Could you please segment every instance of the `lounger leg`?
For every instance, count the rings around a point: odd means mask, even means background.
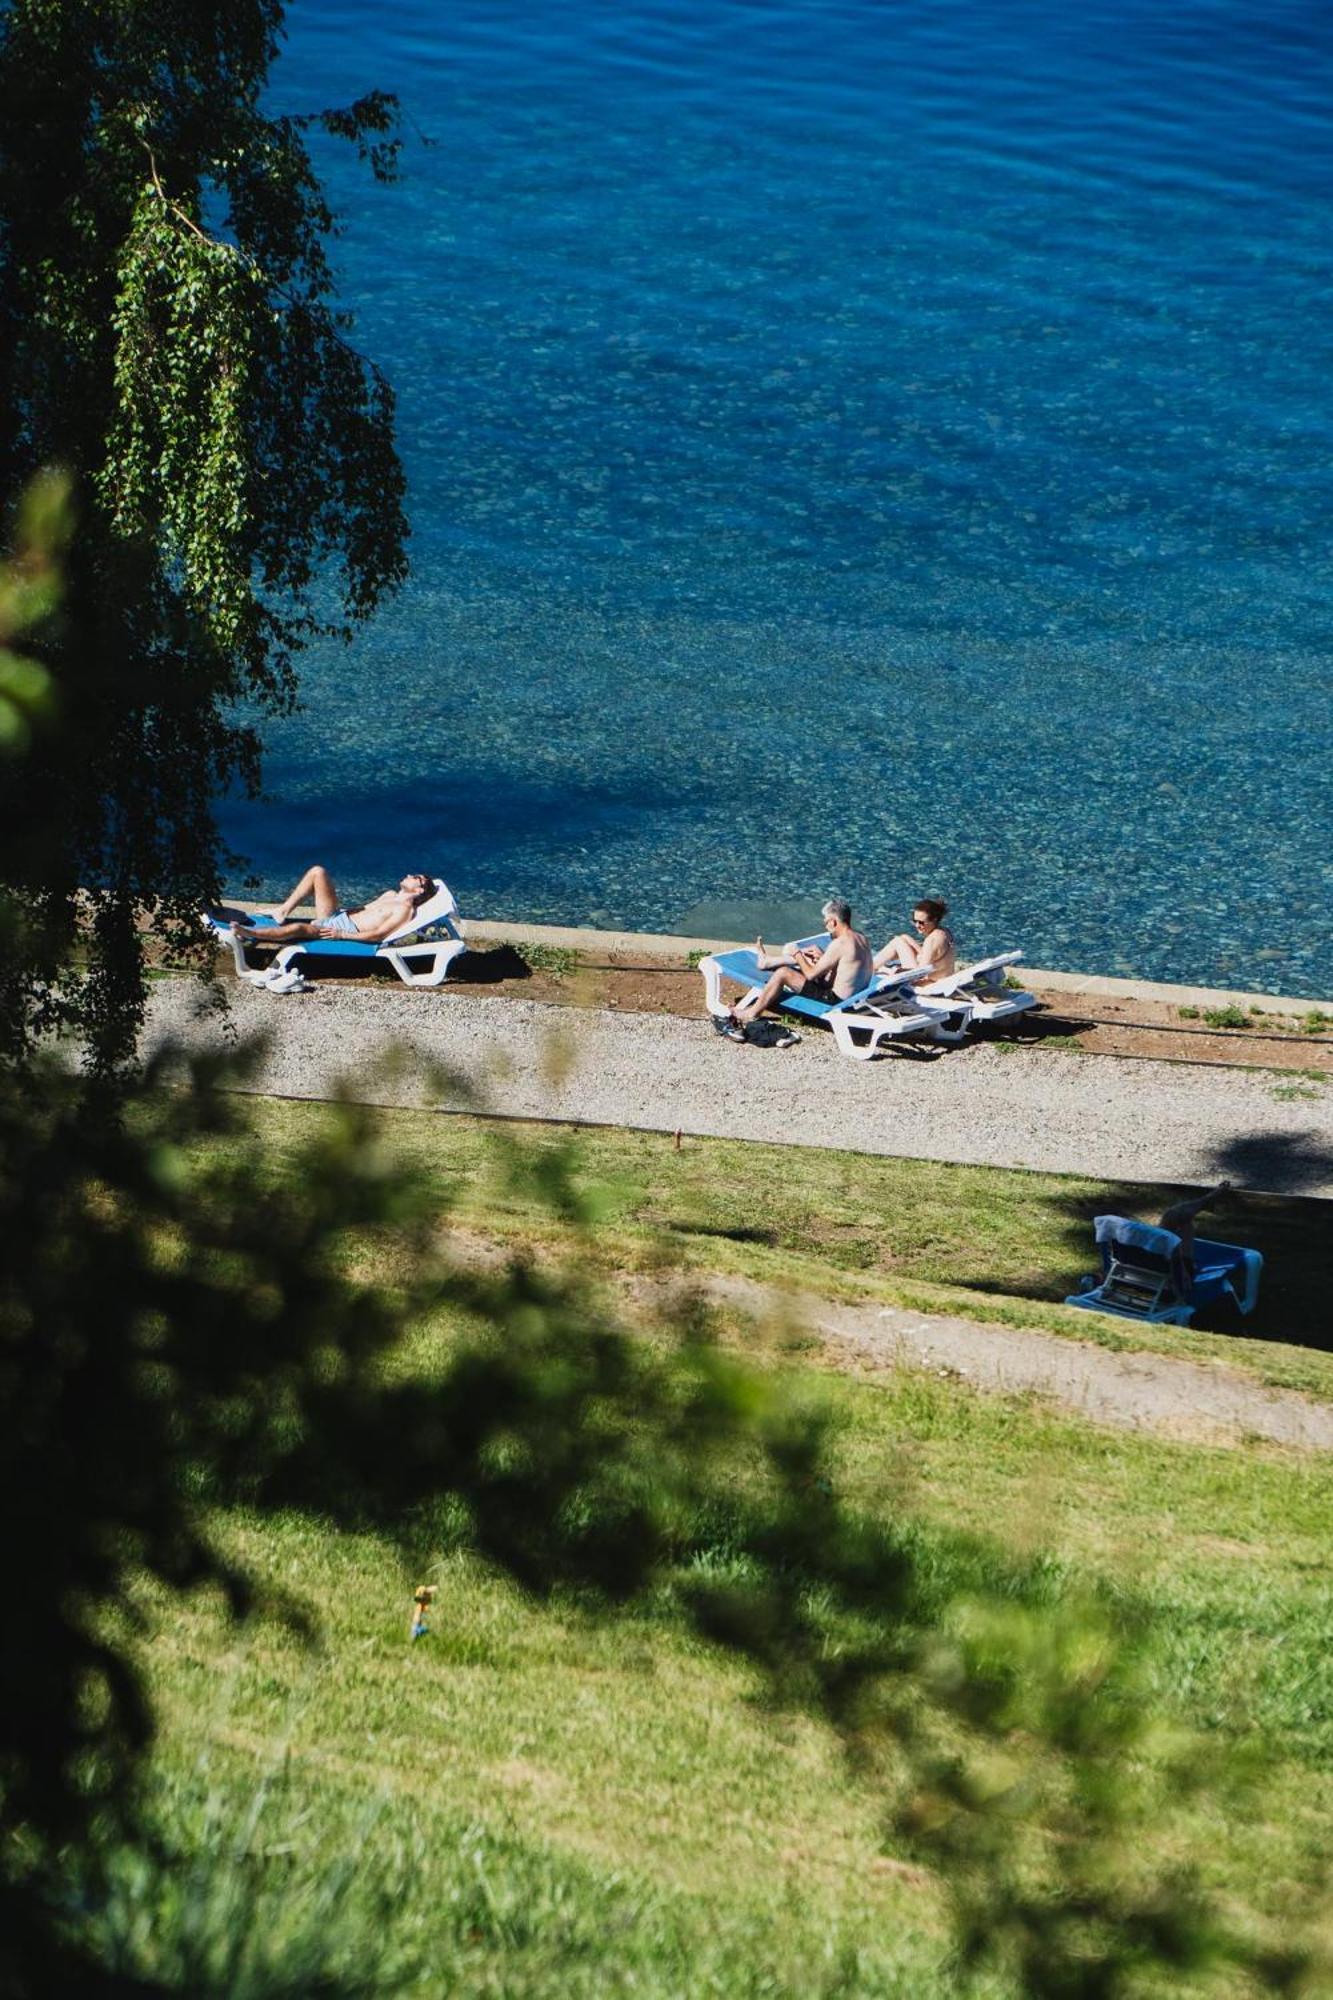
[[[952,1046],[960,1045],[966,1040],[971,1020],[971,1008],[958,1009],[954,1008],[932,1023],[929,1032],[932,1041]]]
[[[878,1053],[881,1045],[881,1037],[871,1023],[855,1023],[847,1016],[834,1014],[829,1021],[839,1052],[850,1059],[860,1061],[868,1061]],[[858,1026],[866,1039],[857,1041],[854,1030]]]
[[[445,982],[451,962],[466,949],[466,941],[452,941],[432,946],[406,947],[381,952],[379,956],[388,960],[404,983],[414,986],[434,987]],[[412,970],[409,961],[414,961],[419,967],[429,957],[429,961],[424,970]]]
[[[252,967],[246,959],[247,943],[233,933],[231,940],[236,971],[239,978],[249,984],[255,984],[261,981],[272,966]]]
[[[709,1012],[715,1015],[728,1011],[722,999],[721,984],[721,973],[715,957],[706,955],[699,963],[698,969],[704,978],[706,995],[706,1005]]]
[[[1248,1315],[1253,1310],[1257,1303],[1264,1258],[1260,1252],[1246,1249],[1242,1267],[1243,1281],[1243,1292],[1237,1301],[1242,1314]]]

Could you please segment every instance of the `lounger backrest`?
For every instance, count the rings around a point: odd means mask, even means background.
[[[1120,1287],[1152,1294],[1152,1302],[1159,1305],[1173,1297],[1188,1299],[1190,1286],[1181,1240],[1173,1231],[1127,1218],[1107,1215],[1094,1218],[1095,1238],[1102,1250],[1107,1288]]]
[[[383,941],[390,945],[419,932],[430,925],[455,918],[458,911],[456,899],[441,878],[434,878],[433,894],[417,907],[409,921]]]
[[[1094,1235],[1098,1244],[1136,1251],[1165,1262],[1181,1250],[1181,1238],[1173,1232],[1160,1226],[1116,1215],[1100,1215],[1094,1218]]]

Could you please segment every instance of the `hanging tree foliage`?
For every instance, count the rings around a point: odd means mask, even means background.
[[[405,574],[403,493],[390,385],[348,341],[348,318],[334,305],[327,245],[336,228],[306,143],[313,127],[351,141],[377,179],[394,176],[396,103],[376,92],[345,108],[296,117],[271,108],[267,87],[285,12],[277,0],[12,0],[0,13],[0,166],[0,494],[19,494],[39,467],[58,463],[72,473],[77,529],[62,626],[43,641],[61,695],[62,721],[6,779],[0,809],[0,872],[25,919],[0,961],[0,1050],[13,1058],[43,1026],[76,1025],[90,1035],[105,1066],[127,1056],[143,1000],[137,912],[146,907],[184,944],[200,902],[217,895],[221,858],[213,808],[225,786],[257,784],[260,750],[253,718],[289,710],[296,696],[295,656],[315,634],[350,631]]]

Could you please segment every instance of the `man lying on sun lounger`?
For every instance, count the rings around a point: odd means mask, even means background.
[[[760,970],[772,970],[772,976],[761,988],[755,989],[725,1015],[716,1016],[719,1032],[734,1040],[746,1040],[746,1026],[786,992],[802,992],[811,998],[832,1001],[845,999],[867,985],[872,975],[872,953],[866,937],[851,927],[851,907],[843,899],[830,899],[820,912],[831,939],[826,949],[789,945],[777,956],[766,951],[762,937],[756,940],[756,959]]]
[[[351,911],[343,908],[328,870],[318,865],[309,869],[284,901],[275,924],[258,927],[234,924],[234,935],[246,942],[256,941],[268,946],[325,939],[350,938],[366,943],[381,943],[407,924],[414,911],[435,892],[435,878],[421,871],[404,876],[396,889],[388,889],[366,905]],[[291,911],[308,897],[314,897],[316,919],[289,921]]]

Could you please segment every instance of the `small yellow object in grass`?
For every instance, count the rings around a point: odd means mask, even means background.
[[[436,1587],[423,1584],[418,1586],[414,1592],[409,1636],[413,1642],[429,1634],[429,1628],[426,1617],[426,1613],[436,1594]]]

